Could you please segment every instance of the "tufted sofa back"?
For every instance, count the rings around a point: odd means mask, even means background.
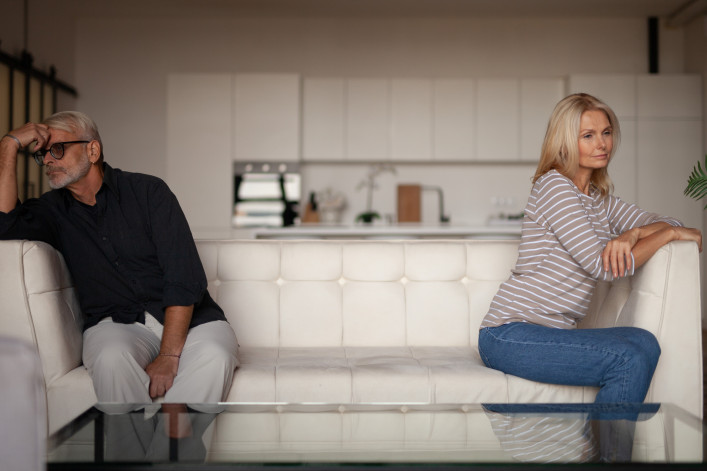
[[[272,397],[301,388],[300,375],[312,370],[311,355],[336,354],[336,348],[310,349],[314,347],[342,347],[351,358],[332,357],[318,365],[339,365],[340,376],[346,376],[359,397],[370,397],[360,391],[379,391],[382,377],[363,373],[362,356],[386,364],[389,353],[408,349],[411,356],[437,362],[440,347],[451,346],[450,354],[476,372],[471,376],[487,378],[488,372],[473,365],[478,326],[499,284],[507,278],[517,256],[517,241],[450,240],[446,241],[317,241],[200,240],[196,242],[210,283],[210,292],[225,309],[241,343],[246,368],[240,368],[231,391],[253,392],[259,398],[268,390]],[[632,278],[598,285],[589,314],[579,327],[639,326],[655,333],[663,351],[647,399],[651,402],[673,402],[702,417],[702,357],[699,253],[695,243],[677,240],[661,248]],[[46,243],[26,241],[1,241],[0,250],[0,334],[21,339],[38,347],[46,387],[50,433],[56,430],[96,402],[90,376],[81,364],[81,315],[72,282],[61,256]],[[524,380],[508,376],[504,381],[509,398],[530,403],[540,389]],[[354,385],[349,368],[355,368],[359,375]],[[469,391],[468,385],[463,388],[448,388],[444,391]],[[325,368],[329,384],[334,370]],[[478,388],[489,388],[487,379]]]
[[[484,241],[252,241],[201,241],[196,242],[208,278],[210,292],[225,311],[238,336],[241,346],[289,347],[376,346],[476,346],[478,327],[500,283],[508,277],[517,257],[518,242],[514,240]]]

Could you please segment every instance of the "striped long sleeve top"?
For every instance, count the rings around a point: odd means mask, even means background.
[[[593,186],[589,196],[580,191],[570,179],[553,170],[540,177],[534,185],[526,207],[517,262],[509,279],[502,284],[492,301],[489,311],[481,323],[481,328],[497,326],[513,322],[526,322],[558,328],[575,328],[578,322],[586,315],[597,280],[612,281],[613,275],[603,269],[602,251],[613,235],[618,235],[630,229],[661,221],[676,226],[682,225],[679,221],[647,212],[612,195],[604,197]],[[633,275],[633,264],[628,274]]]

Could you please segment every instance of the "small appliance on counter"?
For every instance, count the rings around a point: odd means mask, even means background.
[[[298,163],[270,163],[266,162],[248,163],[234,162],[234,212],[232,221],[233,227],[281,227],[293,225],[298,215],[298,206],[301,195],[301,177]]]

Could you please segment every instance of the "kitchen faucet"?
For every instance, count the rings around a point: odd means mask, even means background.
[[[422,190],[428,190],[437,192],[439,201],[439,221],[442,225],[450,222],[450,217],[444,214],[444,205],[443,192],[441,187],[433,186],[422,186]]]

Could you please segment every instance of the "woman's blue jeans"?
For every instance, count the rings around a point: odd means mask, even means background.
[[[481,329],[479,335],[479,352],[486,366],[516,376],[535,381],[553,384],[600,387],[595,403],[640,403],[644,400],[660,355],[660,347],[654,335],[643,329],[632,327],[619,327],[596,329],[560,329],[519,322],[515,322],[501,326]]]

